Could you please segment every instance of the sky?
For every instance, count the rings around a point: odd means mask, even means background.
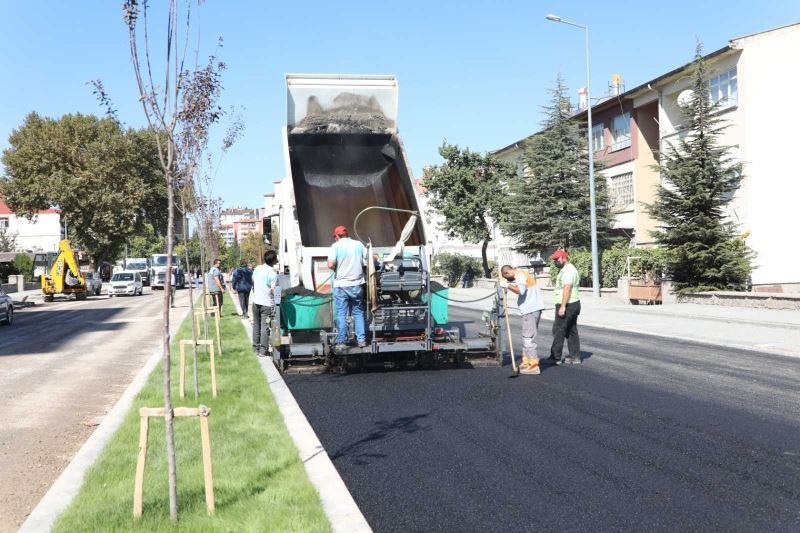
[[[669,2],[615,1],[459,0],[339,1],[205,0],[195,14],[189,45],[202,58],[213,52],[219,36],[225,40],[219,57],[226,62],[222,105],[238,109],[246,125],[242,138],[220,159],[218,146],[225,126],[219,127],[212,145],[219,165],[213,193],[227,206],[261,207],[262,197],[285,172],[281,134],[286,118],[285,73],[395,74],[399,85],[398,127],[414,174],[420,177],[423,166],[442,163],[437,150],[444,140],[482,152],[502,148],[536,131],[542,118],[541,109],[559,72],[575,97],[586,81],[583,30],[544,20],[549,12],[590,27],[592,97],[606,95],[611,74],[620,73],[630,89],[691,60],[699,38],[708,52],[721,48],[732,38],[800,21],[800,0],[766,0],[759,2],[673,0]],[[114,103],[121,121],[132,128],[145,126],[129,58],[127,31],[121,17],[121,0],[0,0],[0,150],[8,149],[8,136],[32,110],[51,118],[75,112],[103,114],[87,81],[100,78]],[[164,19],[163,1],[151,0],[152,35],[161,36],[159,21]]]

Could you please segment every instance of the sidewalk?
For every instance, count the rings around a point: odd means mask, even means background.
[[[22,307],[23,301],[28,305],[38,305],[44,302],[41,288],[19,292],[11,292],[7,293],[14,303],[15,307]]]
[[[584,325],[659,336],[708,344],[800,357],[800,311],[759,309],[696,304],[671,304],[648,306],[627,305],[612,298],[596,299],[590,296],[582,296],[582,309],[579,324]],[[454,288],[449,291],[450,304],[457,307],[485,310],[491,306],[492,298],[473,303],[461,303],[457,301],[473,300],[492,294],[492,289],[471,288],[465,289]],[[552,291],[544,291],[545,302],[552,302]],[[509,307],[516,309],[516,298],[514,294],[509,300]],[[551,319],[553,311],[551,306],[544,314],[544,319]]]

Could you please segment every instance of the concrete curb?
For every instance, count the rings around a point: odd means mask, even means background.
[[[309,479],[319,494],[324,511],[335,533],[365,533],[373,531],[367,522],[320,441],[270,357],[258,357],[259,363],[282,415],[289,433],[298,450],[300,458],[303,462]],[[252,326],[247,320],[241,319],[249,338],[252,338]],[[235,294],[230,293],[237,311],[241,314],[238,298]]]
[[[724,343],[670,334],[653,332],[637,328],[614,326],[581,320],[578,325],[613,331],[619,331],[675,340],[690,342],[702,345],[715,347],[732,348],[741,350],[789,357],[800,358],[800,353],[796,352],[766,347],[762,347],[732,343]],[[482,312],[485,310],[470,305],[457,303],[451,300],[450,304],[454,307]],[[552,320],[552,318],[542,315],[543,320]],[[549,306],[545,311],[554,309]],[[513,309],[510,305],[508,309]]]
[[[86,472],[95,462],[126,417],[134,400],[161,359],[162,355],[161,340],[159,345],[136,375],[112,409],[106,414],[101,422],[30,514],[20,528],[18,533],[38,533],[51,530],[57,518],[70,504],[81,488]],[[172,320],[170,335],[174,336],[178,328],[188,313],[188,306],[186,312],[176,320]]]

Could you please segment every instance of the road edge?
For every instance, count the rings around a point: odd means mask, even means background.
[[[277,404],[289,433],[297,449],[310,481],[317,491],[324,511],[335,533],[368,533],[372,530],[328,454],[280,373],[274,365],[271,357],[257,357],[258,361]],[[241,321],[249,338],[252,338],[252,325],[242,317]],[[229,292],[240,315],[241,309],[236,295]]]
[[[795,358],[800,358],[800,354],[789,351],[767,347],[762,347],[746,345],[735,343],[726,343],[664,333],[658,333],[636,328],[616,326],[588,321],[581,319],[579,325],[612,331],[618,331],[650,336],[660,338],[665,338],[720,348],[729,348],[751,352]],[[482,312],[485,310],[469,305],[457,303],[451,299],[450,304],[454,307]],[[542,318],[546,320],[553,320],[543,315]]]
[[[17,533],[38,533],[51,530],[56,520],[66,509],[80,490],[86,473],[94,464],[112,437],[124,421],[135,399],[162,358],[162,348],[159,340],[159,345],[145,363],[125,390],[120,398],[89,437],[31,512],[21,526]],[[170,337],[174,335],[188,314],[189,310],[187,302],[187,310],[176,320],[171,320]]]

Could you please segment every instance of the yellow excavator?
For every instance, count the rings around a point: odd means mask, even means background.
[[[53,301],[55,294],[75,295],[76,299],[82,300],[87,298],[86,282],[81,273],[69,240],[60,240],[59,252],[50,269],[41,276],[42,291],[46,302]]]

